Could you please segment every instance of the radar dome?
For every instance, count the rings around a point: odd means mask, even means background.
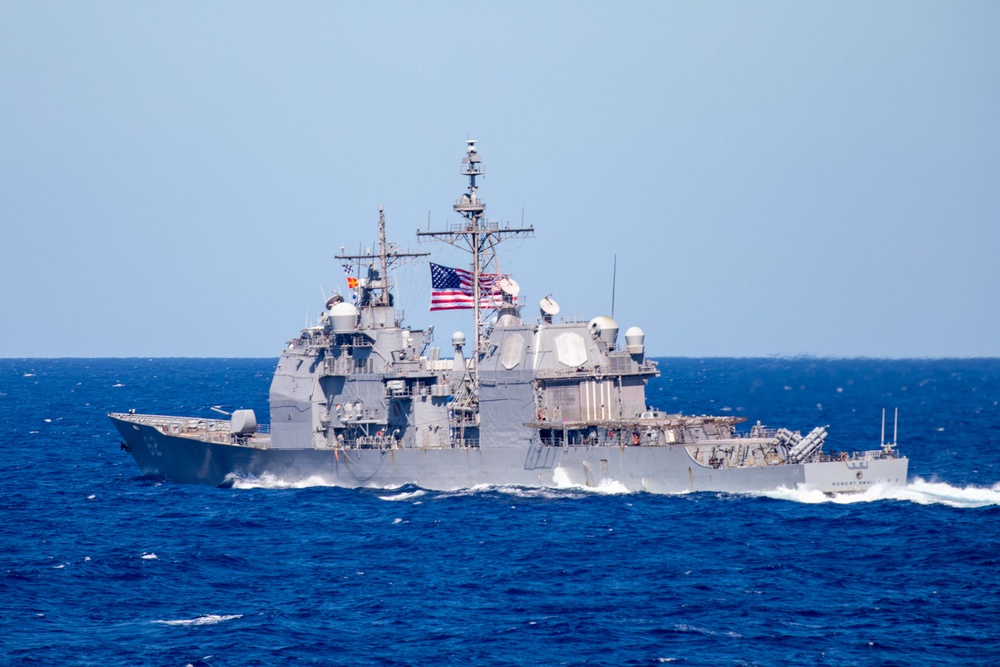
[[[343,301],[333,305],[329,310],[329,320],[334,333],[338,334],[351,333],[356,329],[358,315],[359,311],[354,305]]]
[[[460,331],[455,331],[452,336],[452,344],[457,347],[464,347],[466,340],[465,334]]]
[[[607,316],[599,316],[592,319],[589,324],[589,328],[594,337],[605,342],[609,349],[614,349],[616,342],[617,335],[619,331],[619,326],[615,320]]]
[[[640,327],[633,326],[626,330],[625,336],[628,353],[635,355],[640,355],[644,353],[644,332]]]

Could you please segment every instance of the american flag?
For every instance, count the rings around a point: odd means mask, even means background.
[[[474,308],[473,287],[473,273],[466,270],[430,263],[432,290],[430,311],[444,310],[469,309]],[[495,286],[496,281],[502,276],[498,274],[480,274],[480,307],[487,308],[495,306],[499,303],[499,291]]]

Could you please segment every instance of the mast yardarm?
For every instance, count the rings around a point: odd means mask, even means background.
[[[472,256],[475,345],[474,364],[472,371],[474,386],[478,388],[478,374],[475,367],[483,350],[484,339],[482,309],[480,301],[482,288],[481,275],[492,267],[496,273],[500,273],[497,261],[495,246],[504,240],[516,237],[523,238],[533,236],[534,229],[530,226],[513,228],[508,226],[500,227],[499,222],[484,219],[485,204],[478,195],[477,177],[483,175],[482,160],[478,153],[475,140],[469,139],[467,143],[466,155],[462,160],[461,173],[469,178],[468,190],[452,207],[464,218],[463,222],[453,225],[446,231],[417,231],[418,238],[429,237],[469,251]]]
[[[363,285],[359,284],[358,291],[368,291],[372,296],[367,301],[362,298],[362,307],[387,307],[393,305],[390,289],[393,285],[390,277],[393,269],[406,263],[415,258],[429,256],[428,252],[404,252],[395,244],[386,241],[386,225],[383,205],[379,203],[379,231],[378,248],[374,252],[370,250],[357,254],[337,254],[335,259],[356,262],[359,269],[365,266],[368,270],[368,277]]]

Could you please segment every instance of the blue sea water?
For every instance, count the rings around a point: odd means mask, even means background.
[[[7,360],[0,362],[0,659],[6,665],[797,665],[1000,665],[1000,360],[662,359],[662,376],[649,384],[650,403],[672,412],[736,414],[801,430],[830,423],[832,449],[873,448],[880,443],[881,407],[899,408],[899,448],[911,460],[908,486],[835,499],[790,490],[758,495],[703,493],[672,496],[508,487],[434,492],[415,489],[262,488],[219,488],[174,484],[142,477],[105,416],[110,410],[213,416],[209,406],[252,407],[262,417],[274,360],[174,359]]]

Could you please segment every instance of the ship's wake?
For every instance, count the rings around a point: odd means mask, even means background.
[[[381,495],[377,497],[382,500],[396,502],[415,500],[424,496],[428,493],[426,490],[417,488],[416,490],[405,491],[392,495]]]
[[[320,475],[314,475],[302,478],[287,479],[270,473],[264,473],[260,475],[246,476],[231,474],[226,476],[223,487],[238,489],[272,489],[276,490],[293,489],[302,489],[320,487],[327,487],[342,488],[346,485]],[[384,485],[365,484],[362,488],[394,491],[400,489],[403,485],[394,484]]]
[[[569,475],[566,470],[561,467],[556,467],[553,472],[553,476],[554,486],[558,489],[594,493],[606,495],[618,495],[630,493],[628,489],[624,484],[617,480],[606,478],[600,480],[597,484],[592,486],[575,484],[570,480]]]
[[[764,492],[759,495],[771,498],[810,504],[828,503],[841,504],[863,503],[886,500],[904,501],[922,505],[942,505],[959,508],[980,508],[1000,505],[1000,483],[990,487],[967,486],[961,487],[942,482],[931,482],[918,478],[903,486],[883,486],[877,485],[858,493],[828,495],[818,490],[781,488],[774,491]]]
[[[287,480],[267,472],[258,476],[242,476],[231,474],[227,476],[223,486],[238,489],[298,489],[328,486],[338,486],[324,477],[317,475],[291,480]]]
[[[378,496],[380,500],[389,501],[415,501],[419,503],[428,498],[436,500],[440,499],[464,497],[472,497],[490,494],[496,494],[526,499],[541,499],[545,500],[582,498],[587,493],[609,493],[604,489],[593,488],[587,489],[575,486],[559,487],[548,486],[538,487],[532,487],[512,485],[490,485],[484,484],[444,491],[430,491],[409,485],[396,490],[391,494]]]
[[[189,619],[167,620],[157,620],[152,622],[158,624],[176,626],[187,626],[212,625],[231,620],[242,618],[243,614],[222,615],[211,614]]]
[[[943,482],[932,482],[917,478],[904,486],[887,486],[875,485],[862,492],[831,495],[818,490],[803,488],[783,488],[746,494],[732,494],[776,499],[808,504],[852,504],[882,501],[900,501],[923,505],[942,505],[958,508],[975,508],[1000,506],[1000,482],[991,487],[973,486],[956,486]],[[497,493],[525,498],[558,499],[577,498],[589,495],[621,495],[642,492],[628,490],[620,481],[602,478],[597,484],[588,486],[572,483],[560,468],[555,468],[552,485],[533,487],[513,485],[480,485],[449,490],[430,491],[413,485],[366,487],[393,493],[380,495],[380,499],[388,501],[419,501],[427,499],[460,496],[473,496],[485,493]],[[289,480],[268,474],[248,477],[229,476],[225,485],[237,489],[300,489],[316,487],[335,487],[340,485],[321,476]],[[671,495],[689,495],[685,492]]]

